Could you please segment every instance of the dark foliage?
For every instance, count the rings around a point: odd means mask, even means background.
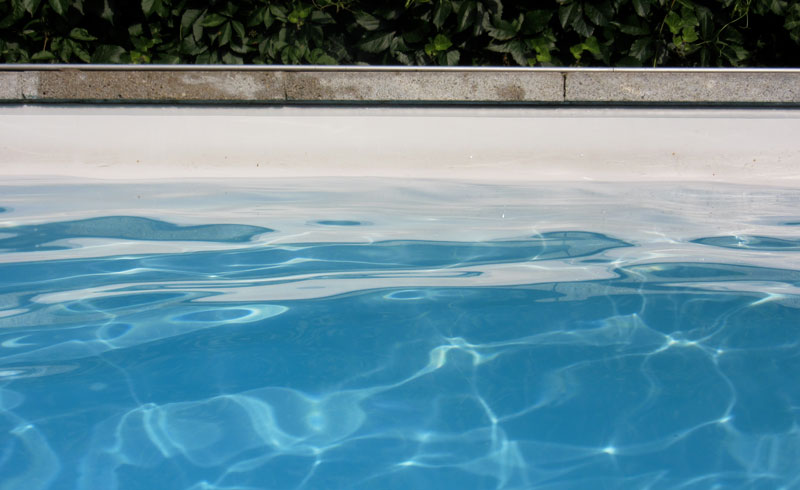
[[[317,64],[561,66],[800,66],[800,3],[796,0],[561,0],[502,4],[501,0],[391,0],[383,2],[348,0],[277,1],[255,0],[217,1],[173,0],[143,0],[139,3],[122,0],[0,0],[0,62],[252,64]]]

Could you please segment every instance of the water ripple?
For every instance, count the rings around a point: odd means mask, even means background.
[[[125,217],[120,209],[108,217],[23,225],[5,221],[0,244],[12,258],[0,266],[0,489],[138,490],[153,488],[204,490],[349,488],[360,489],[796,488],[800,483],[800,356],[800,271],[794,237],[777,237],[775,216],[792,216],[796,193],[758,201],[781,204],[741,218],[740,230],[730,229],[732,216],[711,219],[706,211],[711,194],[736,211],[741,190],[649,189],[651,200],[618,202],[638,190],[598,187],[561,196],[548,188],[475,187],[441,196],[419,190],[414,208],[400,202],[369,215],[344,204],[315,215],[297,200],[314,194],[275,189],[256,207],[259,191],[230,192],[238,208],[225,201],[208,225],[176,226],[192,210],[152,213],[153,218]],[[96,247],[121,241],[210,242],[201,249],[179,247],[171,252],[101,253],[89,258],[70,239],[94,239]],[[262,211],[278,202],[299,207],[291,217],[236,221],[251,209]],[[30,206],[49,194],[13,191],[15,213],[34,223]],[[451,239],[468,224],[471,230],[496,226],[486,239]],[[620,218],[609,225],[607,208]],[[441,213],[467,213],[449,220]]]
[[[69,248],[65,245],[46,245],[60,240],[79,238],[103,238],[133,240],[178,241],[204,241],[233,243],[250,241],[256,235],[273,231],[268,228],[244,225],[213,224],[209,225],[180,226],[167,222],[148,218],[129,216],[109,216],[89,219],[7,227],[3,229],[5,233],[14,234],[10,237],[0,238],[0,250],[7,252],[16,252],[57,250]]]

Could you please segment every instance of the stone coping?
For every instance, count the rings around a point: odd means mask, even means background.
[[[608,68],[390,67],[357,66],[353,67],[278,66],[172,65],[0,65],[0,103],[54,103],[235,104],[418,104],[605,105],[711,105],[734,106],[800,106],[800,69],[624,69]]]

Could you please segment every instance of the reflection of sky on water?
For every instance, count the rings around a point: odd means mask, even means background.
[[[107,209],[107,217],[37,220],[21,189],[16,187],[0,240],[8,240],[0,270],[0,435],[0,489],[120,488],[246,489],[299,488],[792,488],[798,485],[800,376],[797,251],[789,218],[764,220],[765,216],[790,216],[792,191],[722,189],[685,193],[686,213],[674,217],[675,189],[654,187],[643,209],[629,209],[627,228],[618,217],[598,221],[597,209],[615,209],[614,193],[602,185],[572,193],[587,200],[586,219],[570,214],[561,228],[536,229],[536,221],[499,223],[480,240],[460,239],[452,227],[468,225],[466,199],[480,215],[480,197],[444,193],[439,200],[412,186],[417,205],[399,220],[409,229],[388,231],[393,201],[379,203],[384,209],[360,215],[334,198],[319,218],[305,212],[303,194],[271,189],[269,202],[292,202],[300,216],[293,227],[262,220],[230,203],[254,199],[252,189],[232,190],[206,224],[190,218],[186,192],[158,199],[157,209],[134,219],[129,208]],[[749,195],[770,196],[770,208],[725,224],[699,212],[713,193],[731,208]],[[531,216],[543,206],[538,190],[514,188],[510,214]],[[173,249],[119,255],[117,245],[146,247],[155,239]],[[422,224],[450,203],[456,218],[426,229]],[[481,188],[488,207],[497,206],[500,189]],[[664,229],[683,229],[673,237],[659,227],[658,198],[664,199]]]

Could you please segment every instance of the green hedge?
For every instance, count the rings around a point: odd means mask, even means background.
[[[600,1],[562,0],[504,3],[499,0],[412,0],[371,2],[351,0],[275,1],[257,0],[217,1],[167,0],[0,0],[0,63],[53,62],[62,63],[317,64],[566,66],[800,66],[800,3],[796,0],[608,0]]]

